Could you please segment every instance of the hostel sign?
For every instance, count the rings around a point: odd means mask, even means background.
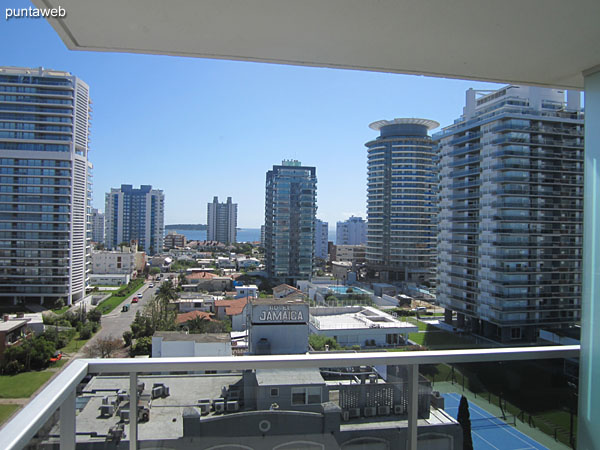
[[[305,304],[301,305],[257,305],[253,307],[252,318],[252,323],[306,323],[308,318],[308,305]]]

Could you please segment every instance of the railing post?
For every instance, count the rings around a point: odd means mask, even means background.
[[[129,443],[130,441],[129,450],[137,450],[138,412],[137,403],[138,405],[137,384],[138,379],[137,376],[137,372],[131,372],[130,374],[129,411],[129,419],[130,423],[129,428]]]
[[[65,400],[63,402],[60,407],[60,450],[75,450],[76,442],[76,394],[73,388]]]
[[[417,431],[418,409],[418,376],[419,372],[418,368],[418,364],[408,365],[408,390],[409,394],[408,409],[408,441],[407,450],[417,450]]]

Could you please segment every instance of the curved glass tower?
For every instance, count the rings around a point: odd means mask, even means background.
[[[368,216],[366,260],[370,276],[378,274],[381,281],[406,281],[422,283],[430,281],[434,275],[436,235],[435,230],[435,195],[436,175],[433,145],[428,131],[439,126],[437,122],[425,119],[404,118],[387,121],[383,120],[372,123],[369,127],[380,132],[380,136],[365,144],[368,150],[368,190],[367,209]]]

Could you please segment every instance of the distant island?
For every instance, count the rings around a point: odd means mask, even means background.
[[[172,224],[168,225],[165,225],[165,230],[207,230],[207,225],[205,224]]]

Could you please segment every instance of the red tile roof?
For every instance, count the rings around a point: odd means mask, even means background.
[[[198,318],[210,321],[214,321],[212,314],[204,311],[193,311],[185,313],[178,314],[176,320],[177,324],[181,324],[186,323],[191,320]]]
[[[186,280],[201,279],[211,279],[217,277],[218,275],[209,272],[199,271],[194,271],[186,275]]]
[[[225,307],[225,314],[229,316],[237,315],[242,313],[244,308],[248,302],[248,297],[238,298],[240,299],[228,300],[219,300],[215,301],[215,308],[221,307]]]

